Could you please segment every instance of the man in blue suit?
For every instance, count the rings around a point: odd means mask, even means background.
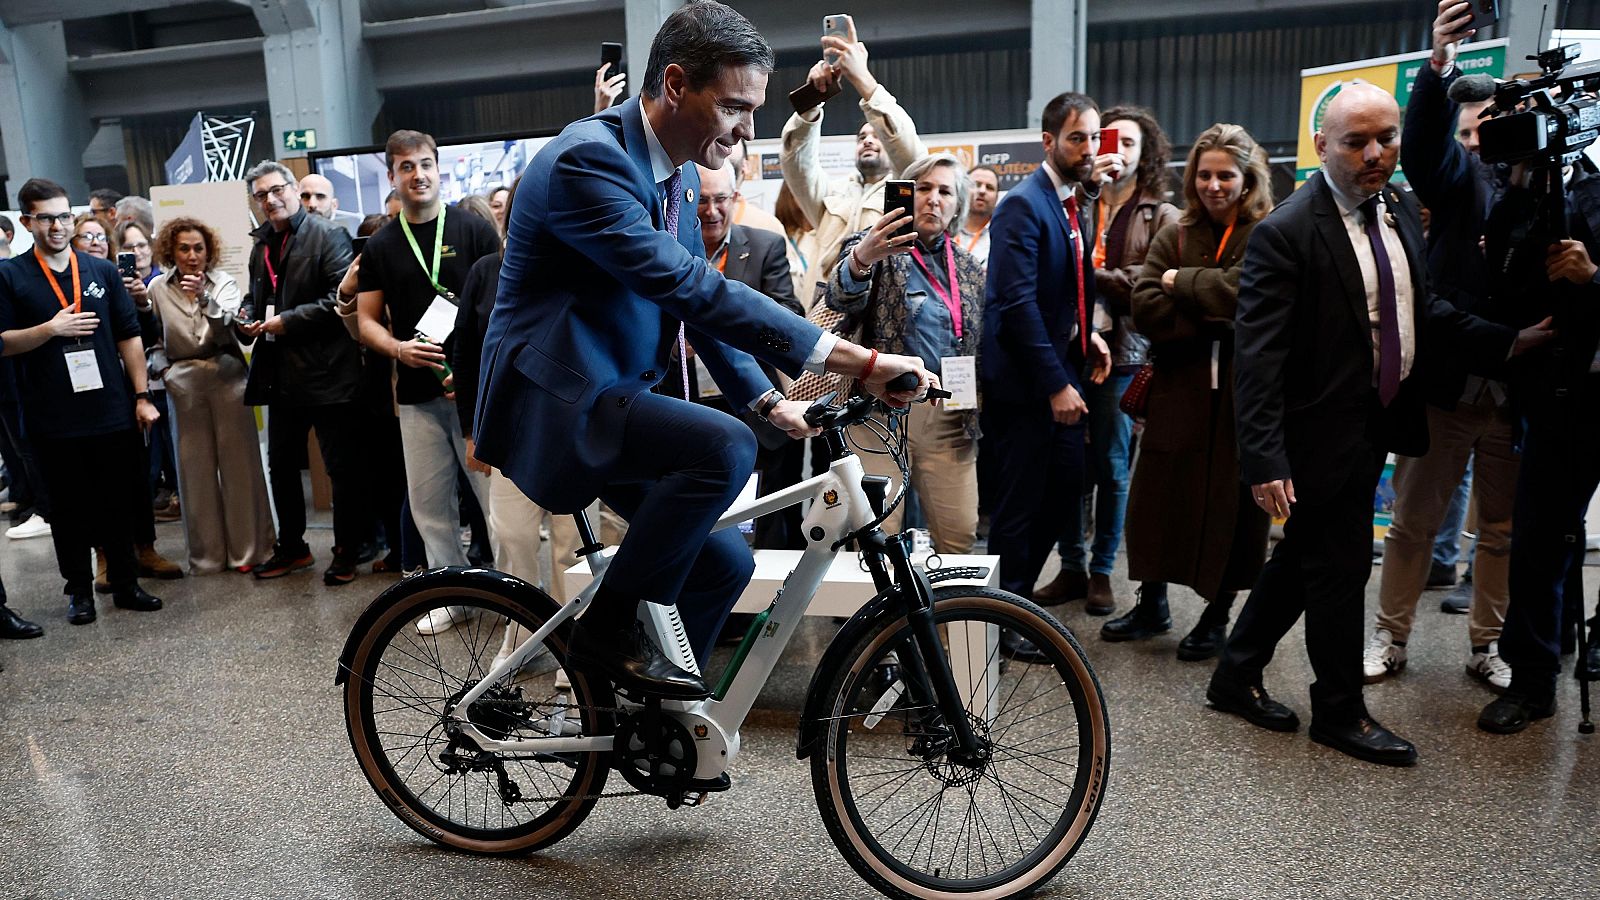
[[[1087,237],[1082,208],[1097,199],[1102,171],[1112,160],[1097,157],[1100,126],[1098,107],[1089,96],[1068,91],[1047,103],[1042,118],[1045,164],[1009,193],[992,218],[982,349],[984,389],[981,426],[996,461],[987,471],[1013,473],[993,486],[989,550],[1000,557],[1001,588],[1029,598],[1065,516],[1079,514],[1082,491],[1086,405],[1081,390],[1083,369],[1090,364],[1097,384],[1109,371],[1109,354],[1103,339],[1092,331],[1093,291],[1092,237]],[[1019,635],[1002,633],[1002,649],[1014,658],[1030,661],[1043,660],[1037,648]]]
[[[745,18],[719,2],[690,2],[667,18],[652,45],[641,96],[574,124],[538,153],[523,176],[515,199],[497,300],[485,339],[475,443],[477,458],[501,469],[531,500],[556,513],[575,513],[599,496],[632,525],[571,639],[570,658],[599,670],[623,687],[684,700],[709,696],[704,680],[671,664],[636,620],[640,600],[679,606],[698,657],[704,661],[724,618],[753,571],[753,559],[737,532],[709,533],[749,478],[756,445],[749,427],[725,413],[650,392],[671,365],[680,366],[686,338],[734,408],[750,408],[794,437],[810,436],[802,404],[782,399],[749,352],[794,377],[804,370],[851,374],[883,399],[901,407],[933,382],[917,358],[877,353],[833,337],[707,264],[695,211],[699,176],[691,162],[718,169],[741,140],[754,138],[753,113],[763,101],[773,52]],[[908,371],[919,376],[918,390],[888,394],[886,382]]]

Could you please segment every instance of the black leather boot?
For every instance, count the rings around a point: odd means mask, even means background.
[[[1200,661],[1214,658],[1221,650],[1225,642],[1230,610],[1236,598],[1236,593],[1227,592],[1208,603],[1196,625],[1180,642],[1177,649],[1177,658],[1181,661]]]
[[[1137,605],[1128,613],[1105,623],[1100,631],[1102,639],[1111,642],[1117,642],[1146,639],[1170,630],[1172,624],[1168,607],[1166,585],[1145,584],[1138,589],[1139,599]]]

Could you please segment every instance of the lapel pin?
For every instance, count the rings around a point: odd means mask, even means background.
[[[694,202],[694,195],[692,189],[685,189],[685,201],[690,203]]]
[[[743,252],[738,259],[742,261],[750,257],[750,252]]]

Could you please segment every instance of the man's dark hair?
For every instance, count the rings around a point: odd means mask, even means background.
[[[389,220],[388,215],[378,214],[372,214],[365,217],[357,228],[356,237],[363,237],[370,236],[384,226]]]
[[[18,192],[18,203],[22,213],[31,214],[33,204],[57,198],[67,198],[68,194],[65,188],[55,182],[41,178],[31,178],[22,185]]]
[[[14,238],[15,232],[15,225],[11,218],[7,216],[0,216],[0,231],[3,231],[6,236],[7,240]]]
[[[392,133],[387,140],[385,147],[385,158],[386,168],[392,172],[394,156],[409,153],[422,149],[430,150],[437,164],[438,159],[437,144],[432,136],[422,132],[401,129]]]
[[[1047,103],[1042,114],[1042,130],[1053,135],[1058,135],[1069,114],[1074,113],[1081,115],[1088,111],[1098,111],[1098,106],[1092,98],[1085,94],[1069,91],[1058,95]]]
[[[665,66],[675,63],[685,71],[690,89],[698,90],[715,78],[724,66],[741,67],[752,66],[770,73],[776,65],[772,49],[743,15],[715,0],[692,0],[668,16],[652,42],[642,89],[644,96],[656,98],[662,93]]]
[[[114,189],[104,188],[90,192],[90,201],[99,200],[104,207],[110,208],[114,208],[119,201],[123,199],[124,195]]]
[[[1141,192],[1157,196],[1163,195],[1167,188],[1171,150],[1170,142],[1150,109],[1134,105],[1121,105],[1105,109],[1100,116],[1104,125],[1120,120],[1135,122],[1141,130],[1143,141],[1140,162],[1136,170],[1138,188]],[[1119,148],[1108,148],[1101,146],[1101,153],[1119,152]]]

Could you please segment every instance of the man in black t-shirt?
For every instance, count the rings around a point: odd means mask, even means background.
[[[468,565],[458,537],[457,470],[466,466],[466,447],[457,410],[445,388],[451,372],[445,363],[456,316],[456,297],[477,259],[500,252],[500,236],[492,223],[441,203],[437,151],[433,138],[415,131],[396,131],[385,145],[389,176],[402,205],[402,213],[371,237],[364,249],[359,270],[358,318],[362,344],[400,362],[396,389],[411,511],[431,567]],[[460,611],[440,610],[417,624],[424,635],[446,630],[458,622]],[[488,477],[480,472],[468,472],[467,479],[487,518],[490,506]]]
[[[84,625],[96,619],[90,549],[97,545],[107,550],[108,575],[116,607],[143,611],[160,610],[162,603],[138,586],[133,533],[134,517],[150,515],[141,448],[159,415],[147,391],[146,366],[136,311],[113,263],[74,252],[69,243],[73,218],[65,189],[50,181],[31,178],[18,193],[23,219],[36,244],[31,252],[0,264],[0,353],[13,358],[25,422],[53,508],[52,538],[68,601],[68,622]]]

